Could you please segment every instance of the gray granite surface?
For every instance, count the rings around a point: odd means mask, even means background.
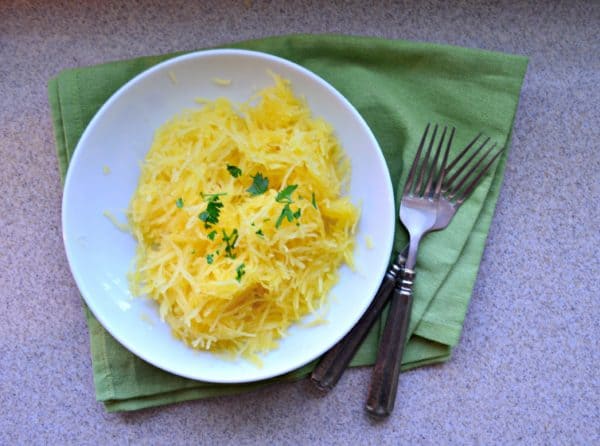
[[[475,1],[338,2],[334,1],[260,2],[226,1],[184,2],[149,0],[131,1],[0,1],[0,444],[286,444],[600,444],[599,310],[600,186],[600,1],[505,1],[501,4]],[[523,54],[531,57],[514,129],[513,148],[461,343],[449,363],[403,374],[397,409],[387,423],[372,424],[362,412],[370,370],[350,370],[334,391],[322,399],[309,395],[307,383],[278,385],[259,392],[121,414],[107,414],[94,397],[88,339],[80,298],[67,265],[60,233],[61,189],[46,92],[47,80],[62,69],[136,56],[197,48],[236,40],[296,32],[335,32],[439,42]]]

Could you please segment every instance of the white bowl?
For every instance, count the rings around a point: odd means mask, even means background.
[[[63,234],[68,261],[76,282],[87,304],[100,323],[126,348],[144,360],[164,370],[187,378],[218,383],[237,383],[261,380],[289,372],[320,356],[342,338],[359,319],[374,297],[388,264],[394,234],[394,205],[392,185],[383,155],[370,129],[352,105],[330,85],[313,73],[284,59],[257,52],[227,49],[202,51],[170,59],[142,73],[126,84],[107,101],[92,120],[81,137],[71,161],[65,183],[63,202]],[[332,124],[352,166],[350,199],[362,209],[355,252],[356,272],[342,266],[339,281],[330,294],[331,305],[326,316],[329,323],[308,328],[298,324],[293,326],[277,348],[264,356],[262,368],[242,359],[232,361],[207,352],[195,351],[173,337],[167,324],[160,320],[155,304],[147,298],[132,297],[125,274],[132,268],[136,242],[131,235],[120,231],[102,213],[108,210],[125,223],[124,212],[137,185],[139,166],[151,144],[156,128],[183,109],[197,106],[194,101],[197,96],[212,99],[223,95],[235,101],[244,101],[259,88],[273,84],[268,69],[290,80],[296,93],[304,96],[316,116],[321,116]],[[233,80],[230,86],[218,86],[211,80],[216,77]],[[365,237],[373,238],[372,250],[366,246]],[[105,166],[111,169],[109,174],[103,171]]]

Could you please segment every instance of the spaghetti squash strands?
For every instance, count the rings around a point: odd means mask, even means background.
[[[232,81],[230,79],[216,78],[216,77],[212,79],[213,83],[214,83],[217,85],[224,86],[228,86],[230,85]]]
[[[338,269],[345,262],[351,266],[355,232],[359,215],[357,208],[342,194],[350,173],[350,167],[329,123],[313,117],[306,103],[294,94],[288,82],[274,75],[274,85],[260,91],[246,103],[235,105],[225,98],[205,102],[200,109],[185,111],[164,124],[157,132],[142,167],[138,186],[131,200],[128,214],[131,230],[138,242],[134,272],[130,273],[131,288],[138,294],[146,294],[158,303],[161,317],[167,321],[175,335],[193,348],[243,356],[256,361],[257,355],[273,349],[292,324],[322,307],[329,292],[338,279]]]

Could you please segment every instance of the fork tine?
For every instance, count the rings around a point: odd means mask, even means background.
[[[434,199],[439,199],[446,174],[449,169],[446,168],[447,161],[455,132],[455,128],[452,127],[449,137],[446,149],[445,151],[440,169],[440,175],[436,183],[436,186],[434,194]]]
[[[454,199],[465,183],[469,178],[483,162],[496,146],[495,142],[480,158],[461,178],[456,186],[454,186],[448,182],[449,184],[446,185],[446,189],[447,195],[449,199]],[[478,154],[481,149],[481,146],[476,152],[470,159],[469,162]],[[461,169],[462,170],[465,166],[462,166]]]
[[[414,191],[416,195],[422,195],[422,187],[425,175],[429,162],[430,153],[434,143],[438,128],[437,123],[434,127],[433,133],[425,155],[425,158],[422,163],[419,174],[416,187]]]
[[[438,172],[437,167],[440,153],[443,145],[447,130],[447,126],[444,126],[442,134],[438,144],[438,147],[434,155],[433,161],[432,161],[428,176],[427,183],[424,190],[423,194],[426,196],[433,196],[431,189],[433,184],[434,178],[438,176]]]
[[[415,175],[422,150],[425,143],[430,126],[429,122],[426,127],[424,132],[416,154],[411,167],[405,186],[404,190],[404,194],[408,194],[412,189]]]
[[[447,172],[451,171],[454,167],[471,148],[483,134],[483,133],[480,132],[460,153],[450,164],[447,168]],[[485,142],[489,141],[489,138],[485,141]]]
[[[484,161],[492,150],[497,146],[494,143],[491,148],[486,152],[476,164],[461,180],[459,184],[453,192],[447,197],[451,200],[455,199],[456,203],[459,205],[467,199],[473,191],[483,176],[502,152],[502,148],[497,151],[488,162],[480,171],[477,175],[469,184],[465,186],[460,196],[458,196],[459,192],[463,187],[466,181]]]
[[[475,151],[458,169],[448,180],[443,186],[443,191],[446,192],[452,188],[453,188],[453,184],[459,177],[462,173],[481,151],[484,147],[490,140],[490,137],[489,137],[483,141],[483,142]],[[462,157],[473,144],[475,141],[474,139],[473,142],[466,147],[461,153],[458,158]],[[447,170],[449,172],[459,159],[455,159],[451,164]]]

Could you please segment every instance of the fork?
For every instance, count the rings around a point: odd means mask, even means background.
[[[323,392],[331,390],[337,383],[387,303],[402,272],[408,253],[408,244],[399,254],[385,276],[371,304],[360,320],[346,336],[325,354],[311,375],[311,381],[316,388]],[[468,196],[464,194],[453,201],[447,202],[446,193],[456,190],[455,182],[462,172],[464,172],[490,141],[489,137],[485,138],[479,146],[465,162],[458,166],[460,162],[482,138],[483,134],[479,133],[456,157],[446,168],[446,172],[451,175],[442,188],[440,203],[445,202],[440,206],[444,209],[436,215],[436,220],[432,230],[441,230],[448,226],[454,214]],[[494,143],[473,167],[477,169],[496,146]],[[425,144],[428,129],[428,125],[422,139],[420,147]],[[451,145],[455,130],[451,129],[448,144]],[[492,165],[494,158],[482,169],[483,173]],[[453,207],[448,211],[448,204]],[[457,172],[452,172],[455,167]],[[473,189],[476,183],[472,183]],[[465,179],[470,176],[466,174]]]
[[[429,232],[446,227],[454,216],[457,210],[471,194],[503,150],[498,150],[483,167],[479,169],[494,148],[495,144],[461,177],[469,164],[483,148],[489,138],[480,147],[454,174],[445,181],[450,170],[466,152],[469,146],[447,167],[447,162],[454,132],[453,127],[439,169],[438,162],[447,130],[445,126],[431,163],[430,156],[438,129],[436,124],[423,161],[421,155],[430,127],[428,123],[418,149],[405,186],[400,207],[400,218],[409,233],[410,240],[408,253],[401,275],[392,293],[393,297],[385,327],[380,342],[376,361],[373,370],[366,409],[369,414],[376,418],[386,418],[393,409],[396,397],[402,356],[406,340],[413,298],[413,288],[418,249],[422,237]]]

